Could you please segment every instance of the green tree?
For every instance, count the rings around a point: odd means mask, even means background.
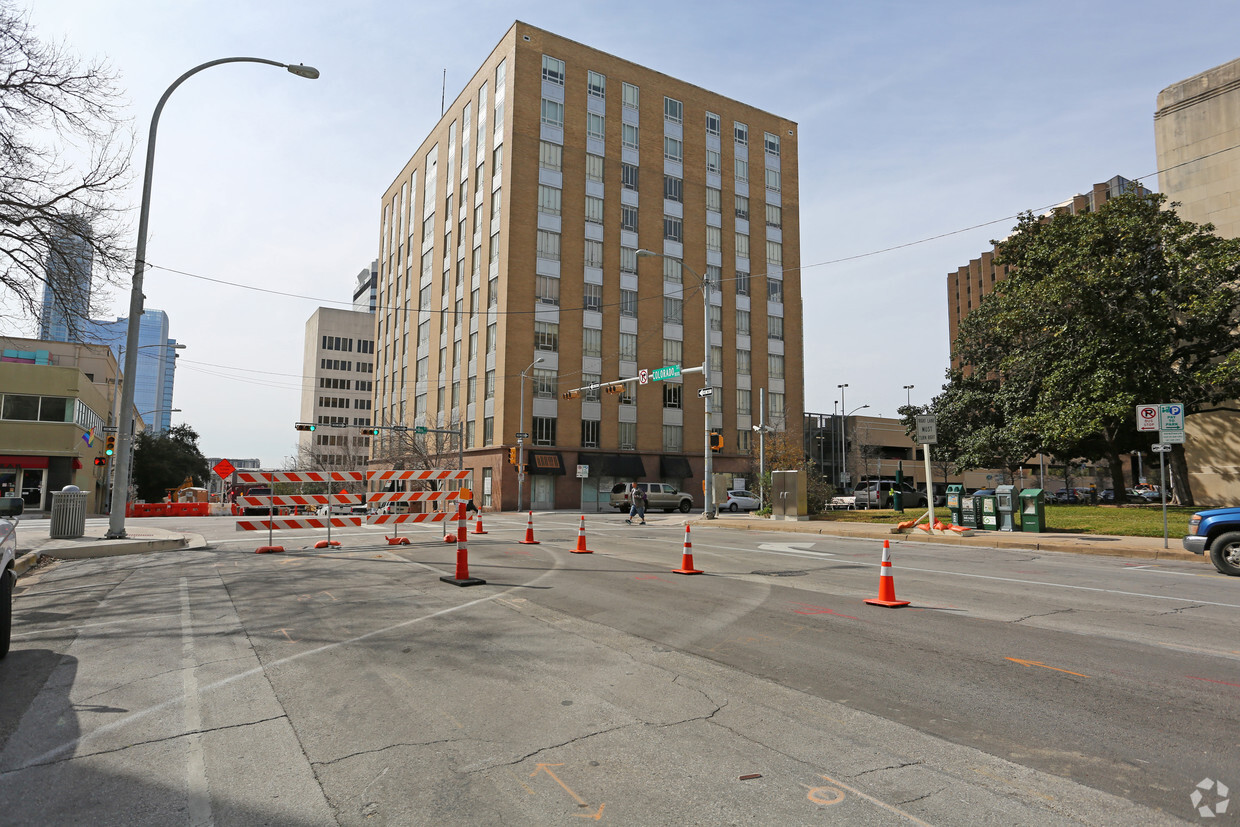
[[[996,263],[1009,265],[1009,275],[961,323],[954,354],[976,379],[954,374],[946,393],[954,394],[957,383],[992,381],[993,399],[976,398],[967,403],[974,414],[986,407],[1002,418],[995,426],[1014,444],[1029,436],[1034,447],[1057,455],[1107,460],[1117,498],[1125,491],[1121,455],[1145,444],[1136,431],[1134,406],[1145,403],[1180,402],[1189,417],[1240,397],[1240,240],[1224,240],[1213,234],[1213,227],[1180,220],[1163,195],[1130,193],[1113,198],[1096,211],[1043,219],[1025,213],[1012,236],[1003,242]],[[1172,456],[1176,487],[1185,505],[1193,502],[1180,445]]]
[[[145,431],[139,434],[135,441],[132,478],[139,498],[148,502],[161,502],[167,489],[177,487],[189,476],[198,485],[204,485],[210,472],[206,460],[197,445],[198,435],[188,424],[174,426],[165,432],[154,433]]]

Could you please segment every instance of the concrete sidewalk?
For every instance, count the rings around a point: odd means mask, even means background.
[[[84,536],[71,539],[51,539],[50,534],[51,520],[23,516],[18,525],[18,542],[16,568],[19,575],[37,563],[39,556],[45,556],[63,559],[77,559],[147,553],[205,547],[207,541],[197,533],[176,531],[127,522],[125,528],[127,536],[123,539],[106,539],[103,535],[107,530],[88,525]]]
[[[1205,557],[1183,550],[1179,533],[1169,537],[1165,549],[1163,538],[1081,534],[1006,532],[975,530],[971,536],[939,532],[928,533],[920,529],[896,533],[895,523],[883,524],[822,520],[789,521],[746,516],[723,515],[717,520],[711,521],[700,518],[695,521],[695,527],[719,526],[733,529],[779,531],[839,537],[865,538],[877,540],[902,538],[918,542],[1011,549],[1054,551],[1160,560],[1204,561]]]

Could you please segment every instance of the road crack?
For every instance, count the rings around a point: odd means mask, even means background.
[[[310,761],[311,765],[316,767],[329,766],[363,755],[372,755],[403,747],[413,748],[475,740],[471,738],[450,738],[446,739],[440,739],[424,742],[400,742],[376,748],[361,750],[328,760],[316,761]]]
[[[873,768],[856,773],[847,777],[855,778],[875,772],[902,769],[911,766],[925,765],[925,760],[918,759],[918,760],[911,761],[895,764],[890,766]]]
[[[1014,623],[1020,623],[1031,618],[1042,617],[1046,617],[1058,614],[1067,613],[1071,613],[1076,610],[1069,608],[1067,609],[1062,609],[1049,612],[1031,614],[1009,622]]]

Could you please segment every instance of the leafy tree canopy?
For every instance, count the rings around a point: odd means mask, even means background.
[[[132,478],[139,498],[149,502],[159,502],[165,497],[167,489],[178,487],[188,476],[198,485],[204,485],[208,477],[209,471],[206,459],[198,448],[198,434],[189,425],[181,424],[159,433],[143,432],[138,435],[135,441]]]

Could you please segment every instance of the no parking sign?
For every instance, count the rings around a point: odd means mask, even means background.
[[[1159,423],[1160,405],[1138,405],[1136,408],[1136,417],[1139,432],[1159,430]]]

